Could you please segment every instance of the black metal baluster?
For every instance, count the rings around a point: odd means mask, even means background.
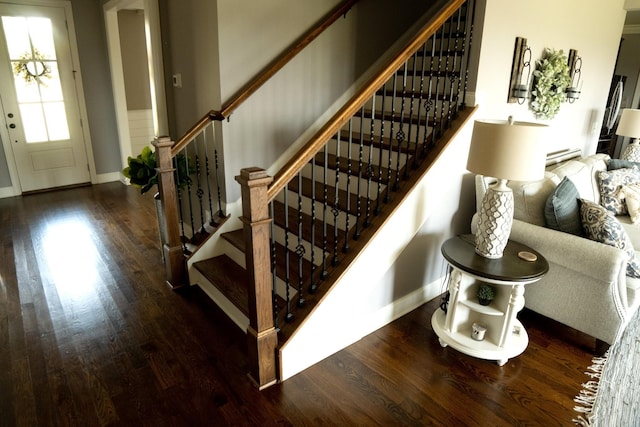
[[[210,215],[209,225],[216,226],[216,223],[214,219],[213,204],[211,189],[211,176],[210,172],[209,149],[209,144],[206,129],[202,133],[203,137],[204,151],[205,162],[206,182],[207,201]],[[213,125],[211,124],[207,127],[213,129]]]
[[[358,240],[360,236],[360,224],[362,212],[361,199],[362,194],[361,189],[361,185],[363,177],[363,166],[364,134],[364,104],[360,112],[360,136],[359,147],[358,170],[358,175],[356,207],[356,215],[355,228],[353,236],[353,240]],[[368,152],[371,153],[371,148]]]
[[[289,239],[289,222],[288,213],[289,209],[288,196],[288,190],[284,190],[284,248],[285,266],[286,312],[285,321],[291,321],[293,317],[291,309],[291,305],[290,288],[291,284],[290,277],[290,262]]]
[[[275,217],[274,212],[274,202],[272,201],[269,205],[270,216],[272,220],[270,226],[270,242],[271,262],[272,284],[273,317],[274,321],[274,326],[276,331],[280,331],[278,317],[279,312],[278,305],[277,282],[277,267],[276,248],[276,244],[274,230],[274,221]]]
[[[351,185],[352,163],[352,151],[353,135],[352,122],[353,118],[349,118],[348,131],[349,135],[348,139],[347,162],[347,168],[346,177],[347,181],[346,186],[347,197],[346,204],[345,231],[345,238],[344,243],[342,249],[343,253],[348,252],[349,248],[349,233],[351,210]],[[336,227],[336,235],[337,233],[337,225]]]
[[[413,129],[416,128],[416,134],[418,134],[418,130],[421,125],[419,114],[416,120],[415,126],[413,125],[414,117],[414,109],[416,93],[415,92],[415,83],[417,75],[417,69],[418,51],[416,51],[413,56],[413,67],[411,79],[410,100],[410,105],[408,125],[407,144],[407,156],[410,156],[410,147],[413,135]],[[417,166],[416,160],[418,151],[418,139],[416,138],[414,142],[414,147],[412,167],[415,169]],[[408,179],[409,175],[409,167],[408,162],[404,170],[403,179]]]
[[[181,232],[181,241],[184,255],[190,254],[190,250],[188,248],[186,244],[186,239],[184,238],[185,234],[185,230],[183,216],[182,191],[181,189],[182,187],[179,176],[176,179],[176,189],[178,205],[178,211],[179,221]],[[177,160],[174,156],[174,168],[177,163]]]
[[[215,169],[215,173],[217,192],[218,212],[218,216],[223,218],[224,214],[222,207],[221,192],[220,188],[219,169],[219,159],[217,147],[215,139],[214,140],[214,151]],[[214,129],[214,136],[215,134],[215,127]]]
[[[455,24],[455,40],[453,50],[453,63],[451,69],[451,81],[448,120],[449,123],[457,117],[458,109],[459,84],[461,74],[458,68],[458,57],[459,43],[461,31],[461,21],[462,7],[460,7],[456,13],[454,18]]]
[[[316,184],[315,169],[316,169],[315,156],[311,159],[311,232],[311,272],[309,292],[314,293],[318,288],[318,286],[315,275],[316,271],[315,256],[316,248],[315,244],[316,234],[316,195],[315,188]]]
[[[420,155],[418,146],[420,139],[420,131],[424,129],[425,141],[428,131],[429,121],[428,112],[426,109],[426,97],[424,92],[425,66],[427,51],[427,47],[428,41],[422,45],[422,60],[419,90],[418,118],[418,122],[422,124],[422,117],[423,105],[425,108],[424,126],[420,125],[416,136],[416,151],[414,155],[414,168],[418,167],[419,163],[418,159]]]
[[[296,249],[296,254],[298,257],[298,294],[297,303],[298,307],[302,307],[304,303],[303,290],[303,262],[305,253],[305,249],[303,245],[303,222],[302,199],[302,172],[298,172],[298,193],[297,222],[298,239]]]
[[[453,15],[446,21],[449,28],[446,46],[445,63],[445,86],[443,89],[443,108],[441,112],[441,129],[449,129],[451,118],[450,110],[451,112],[451,96],[453,85],[453,81],[454,75],[450,67],[451,51],[451,46],[453,35]],[[446,79],[449,79],[449,94],[447,95]],[[446,108],[444,103],[448,104]],[[446,114],[446,120],[444,119]]]
[[[382,186],[382,155],[384,150],[382,149],[384,142],[384,131],[385,113],[384,111],[386,103],[387,93],[387,86],[386,82],[382,88],[382,107],[380,110],[380,143],[378,147],[378,184],[376,187],[376,206],[373,212],[377,216],[380,212],[380,196],[382,192],[381,188]],[[373,132],[371,135],[371,145],[373,148]],[[389,182],[387,182],[387,187],[389,186]],[[391,141],[389,141],[389,145],[391,145]],[[390,155],[388,159],[392,159]],[[375,104],[375,97],[374,102]]]
[[[333,217],[334,234],[333,239],[333,249],[332,266],[336,266],[338,263],[338,227],[339,205],[339,192],[340,164],[340,157],[341,135],[339,130],[336,135],[336,162],[335,167],[334,200],[332,211]]]
[[[327,265],[326,265],[328,249],[327,222],[328,200],[328,188],[327,175],[328,155],[327,146],[325,143],[324,150],[323,179],[323,244],[322,267],[321,278],[324,279],[328,276]]]
[[[444,24],[440,29],[441,34],[440,37],[440,43],[438,59],[438,65],[436,83],[434,114],[434,120],[435,118],[439,129],[435,133],[435,138],[432,142],[435,142],[435,139],[438,139],[442,136],[442,111],[444,107],[442,102],[438,102],[443,99],[443,94],[440,93],[441,89],[443,75],[443,57],[445,34],[445,29]],[[437,119],[439,113],[440,115],[440,120]]]
[[[189,160],[189,156],[186,149],[184,151],[184,159],[183,163],[185,168],[186,174],[185,180],[187,185],[187,197],[189,213],[189,217],[191,229],[191,236],[188,240],[192,240],[196,229],[193,214],[193,202],[192,181],[188,174],[189,169],[190,171]],[[178,169],[180,166],[177,161]]]
[[[392,159],[394,139],[394,132],[396,116],[395,110],[396,110],[395,103],[396,105],[397,85],[397,73],[394,73],[393,78],[393,86],[391,106],[391,123],[389,133],[389,141],[387,169],[387,185],[385,193],[384,202],[389,203],[391,199],[390,190],[392,186]],[[385,108],[383,103],[383,110],[382,114],[384,115],[384,108]]]
[[[473,39],[474,25],[475,13],[475,0],[469,0],[465,3],[467,8],[465,12],[466,17],[469,23],[468,35],[465,35],[465,39],[469,41],[466,44],[467,48],[467,52],[471,52],[472,43]],[[462,101],[461,105],[462,107],[466,106],[466,95],[468,87],[469,67],[469,54],[462,56],[466,58],[465,65],[465,70],[464,85],[462,93]]]
[[[430,114],[434,109],[432,84],[435,71],[434,70],[435,48],[437,41],[437,32],[435,32],[430,39],[431,41],[431,50],[429,70],[428,91],[427,99],[424,103],[426,111],[427,124],[425,130],[422,156],[425,157],[427,153],[428,146],[433,144],[435,141],[435,114]],[[431,133],[429,134],[429,127],[431,127]],[[431,143],[428,142],[430,134]]]
[[[406,139],[406,135],[404,131],[404,123],[405,105],[406,95],[407,69],[407,62],[405,61],[403,68],[402,87],[402,91],[400,115],[399,127],[398,131],[395,136],[396,136],[398,148],[397,150],[396,167],[393,187],[393,191],[397,191],[399,187],[399,178],[401,166],[401,161],[402,147],[403,143]],[[408,156],[408,149],[407,154]],[[406,166],[405,171],[406,173]]]
[[[203,235],[206,231],[205,226],[206,222],[203,201],[204,191],[202,187],[202,171],[200,161],[200,157],[198,147],[198,140],[196,137],[193,142],[195,161],[195,174],[197,182],[196,189],[196,195],[198,199],[198,203],[200,218],[200,224],[201,224],[199,232]]]

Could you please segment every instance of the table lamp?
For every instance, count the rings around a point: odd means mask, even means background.
[[[508,180],[526,181],[539,180],[544,177],[546,155],[545,144],[545,135],[549,126],[536,123],[514,122],[512,116],[506,121],[475,121],[470,146],[467,169],[476,174],[497,178],[498,182],[488,188],[482,201],[475,237],[475,253],[487,258],[501,258],[509,237],[513,220],[514,207],[512,190],[506,185]]]
[[[631,142],[627,147],[621,157],[621,159],[636,162],[640,162],[640,142],[638,138],[640,138],[640,109],[623,109],[619,123],[616,130],[616,134],[622,136],[629,137],[633,140]]]

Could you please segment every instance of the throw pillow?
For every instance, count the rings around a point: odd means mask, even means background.
[[[619,189],[624,185],[640,184],[640,170],[635,166],[632,168],[626,168],[607,171],[599,171],[597,175],[601,200],[601,205],[606,208],[615,215],[627,214],[627,209],[624,200],[624,195]]]
[[[607,170],[613,170],[625,168],[632,168],[633,166],[637,166],[640,170],[640,163],[619,159],[608,159],[607,162]]]
[[[607,209],[602,206],[584,199],[580,199],[580,213],[585,236],[592,240],[612,246],[624,250],[627,255],[627,267],[626,272],[628,276],[635,278],[640,278],[640,265],[636,258],[634,249],[631,240],[622,226],[616,218]]]
[[[577,189],[573,183],[568,177],[564,177],[560,183],[548,198],[545,205],[545,216],[547,227],[553,229],[581,236],[583,235],[582,225],[580,219],[579,195]]]
[[[637,224],[640,223],[640,185],[631,185],[627,186],[622,186],[621,190],[624,194],[625,198],[626,206],[633,224]]]

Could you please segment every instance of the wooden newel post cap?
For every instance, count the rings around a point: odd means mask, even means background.
[[[159,137],[153,141],[153,145],[157,147],[162,146],[172,146],[174,143],[169,136],[161,136]]]
[[[248,185],[267,185],[273,181],[273,177],[269,176],[266,170],[258,167],[250,167],[241,169],[240,175],[235,177],[236,181],[241,184],[246,183],[252,183]]]

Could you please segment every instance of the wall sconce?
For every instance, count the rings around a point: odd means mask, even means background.
[[[566,90],[566,96],[569,103],[575,102],[575,100],[579,99],[581,91],[583,81],[581,79],[581,71],[582,61],[581,57],[577,55],[577,51],[573,49],[569,49],[568,61],[569,71],[571,82],[569,86]]]
[[[531,72],[531,50],[527,45],[527,39],[520,37],[516,37],[509,89],[508,103],[514,103],[516,102],[521,105],[524,103],[528,96],[529,88],[529,80]]]

